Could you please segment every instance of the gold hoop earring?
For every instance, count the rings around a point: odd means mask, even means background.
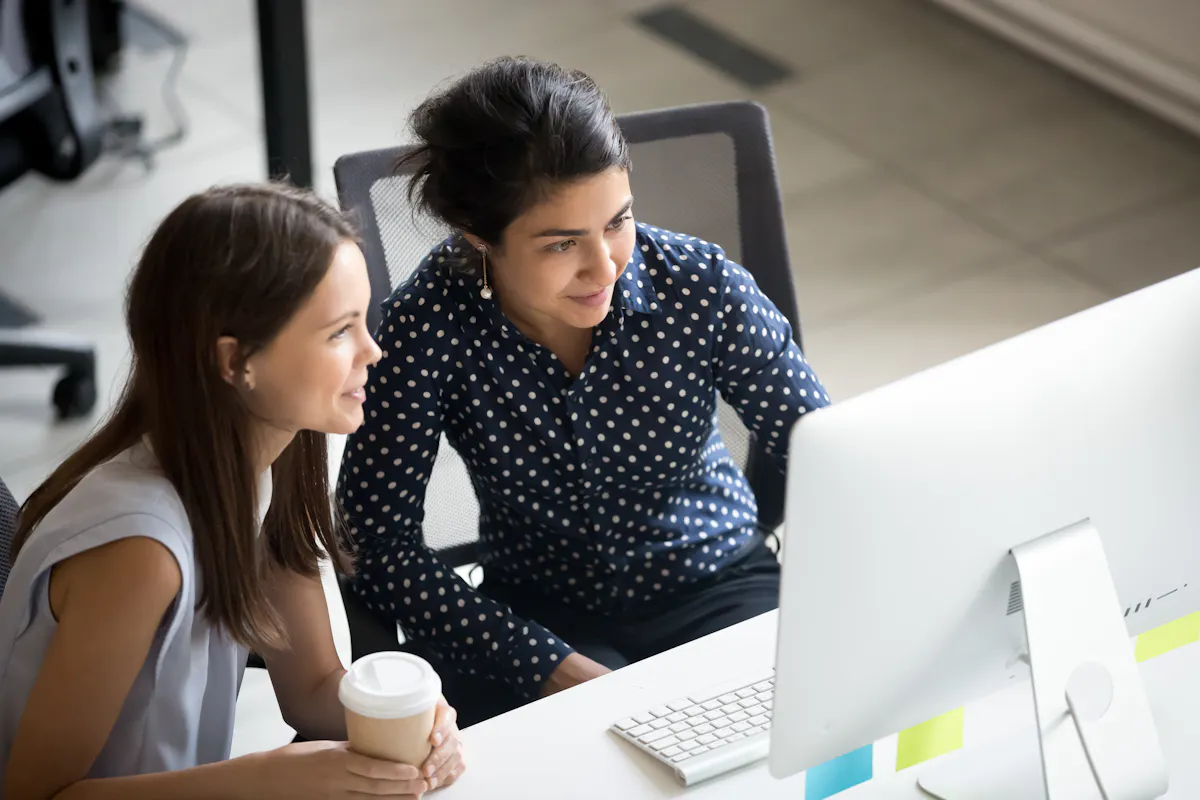
[[[487,248],[481,245],[477,248],[480,254],[482,265],[482,276],[483,284],[480,293],[481,298],[485,300],[490,300],[493,296],[493,292],[488,282],[487,271]]]

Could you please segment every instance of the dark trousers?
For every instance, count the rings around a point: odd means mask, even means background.
[[[765,544],[756,545],[740,563],[729,567],[716,577],[629,614],[618,616],[591,615],[518,592],[509,587],[485,581],[480,588],[485,595],[510,606],[516,614],[542,624],[581,654],[615,670],[777,608],[779,594],[780,566],[775,556]],[[460,727],[467,727],[521,706],[528,701],[499,680],[463,674],[418,642],[407,642],[401,647],[428,660],[442,676],[444,696],[458,710]]]

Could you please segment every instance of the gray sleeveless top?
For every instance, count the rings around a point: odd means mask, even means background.
[[[159,470],[149,449],[141,443],[89,473],[37,526],[15,560],[0,600],[0,786],[20,718],[57,625],[50,608],[48,587],[52,566],[74,555],[128,536],[148,537],[167,547],[178,562],[182,578],[179,594],[164,618],[107,741],[88,774],[95,779],[180,769],[229,758],[236,700],[247,653],[197,611],[201,577],[194,558],[192,532],[179,494]],[[259,481],[260,524],[270,500],[271,483],[269,470]]]

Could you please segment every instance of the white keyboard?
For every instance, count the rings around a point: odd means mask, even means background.
[[[772,710],[774,675],[743,684],[739,683],[695,696],[680,699],[618,721],[609,730],[671,768],[686,787],[766,758],[769,750],[769,730]]]

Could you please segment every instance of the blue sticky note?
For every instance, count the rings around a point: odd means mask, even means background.
[[[805,800],[822,800],[871,779],[873,775],[873,745],[868,745],[807,770]]]

